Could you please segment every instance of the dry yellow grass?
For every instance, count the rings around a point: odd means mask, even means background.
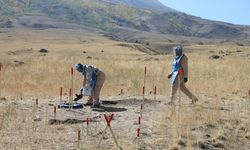
[[[3,71],[1,72],[2,84],[1,90],[8,95],[21,95],[56,96],[60,87],[62,86],[68,89],[70,84],[70,67],[79,62],[89,64],[95,65],[103,70],[107,75],[107,80],[103,92],[104,95],[113,95],[118,93],[122,87],[128,95],[139,94],[141,90],[144,66],[148,66],[147,90],[152,90],[155,84],[160,90],[160,94],[168,95],[170,88],[169,82],[166,78],[167,74],[171,72],[171,66],[172,56],[150,56],[126,47],[116,46],[120,42],[116,42],[97,36],[86,36],[72,31],[68,33],[73,35],[67,36],[67,32],[61,31],[31,31],[20,31],[18,30],[13,33],[11,32],[12,37],[8,39],[2,37],[0,44],[0,50],[1,61],[3,65]],[[209,45],[188,46],[187,49],[196,51],[196,53],[187,54],[189,58],[190,74],[188,86],[193,91],[198,94],[202,93],[210,95],[221,95],[236,93],[243,97],[250,86],[250,70],[249,59],[235,55],[226,57],[220,60],[208,60],[209,51],[232,51],[241,50],[246,53],[249,52],[249,48],[245,47]],[[24,65],[16,67],[10,65],[9,60],[20,60],[25,62]],[[75,71],[75,90],[79,89],[81,76]],[[41,56],[36,52],[42,48],[47,48],[50,52],[45,56]],[[7,55],[7,51],[18,51],[21,53],[14,55]],[[22,53],[22,50],[31,48],[34,50],[30,53]],[[86,59],[89,55],[92,59]],[[86,53],[81,52],[86,51]]]
[[[56,96],[60,87],[69,88],[70,82],[70,67],[79,62],[89,64],[95,65],[103,70],[107,76],[103,92],[104,95],[111,95],[118,94],[122,87],[127,95],[141,94],[140,93],[142,85],[144,66],[148,66],[148,73],[146,89],[153,91],[154,84],[158,87],[160,94],[168,95],[170,89],[170,85],[166,75],[171,72],[171,68],[170,63],[173,57],[169,56],[152,56],[142,55],[136,56],[130,55],[126,56],[120,55],[113,55],[109,56],[109,54],[91,55],[92,59],[85,59],[89,55],[78,53],[67,54],[66,56],[57,56],[57,53],[39,57],[35,56],[24,59],[25,64],[17,67],[9,65],[7,62],[3,64],[3,71],[1,72],[2,84],[2,89],[5,95],[21,95]],[[248,61],[240,58],[227,58],[220,60],[210,60],[205,56],[201,56],[193,54],[186,54],[189,56],[190,74],[188,86],[193,91],[198,94],[217,95],[223,96],[224,95],[235,93],[240,96],[245,96],[250,85],[249,78],[250,66],[247,65]],[[75,71],[74,78],[75,85],[74,90],[79,89],[81,82],[81,75]],[[136,60],[139,58],[144,59],[153,57],[153,60],[145,62]]]
[[[144,54],[130,48],[118,46],[119,42],[113,41],[97,35],[84,35],[74,31],[36,31],[16,30],[5,35],[0,37],[0,60],[3,66],[1,73],[1,97],[15,96],[20,97],[58,97],[60,87],[64,87],[64,93],[68,93],[70,86],[70,67],[77,63],[92,64],[102,69],[106,74],[107,78],[102,91],[103,98],[120,94],[120,89],[124,90],[125,95],[131,95],[140,96],[143,80],[144,65],[148,67],[148,73],[146,85],[147,95],[157,85],[159,95],[163,95],[162,100],[166,100],[170,92],[170,82],[167,78],[167,74],[171,72],[171,66],[172,56],[163,55],[157,56]],[[165,136],[173,136],[172,141],[168,142],[174,148],[178,148],[178,144],[186,144],[189,150],[195,148],[194,143],[198,144],[202,142],[203,138],[202,136],[205,131],[199,128],[205,126],[211,127],[215,126],[219,126],[219,122],[226,117],[231,121],[227,128],[235,127],[235,121],[241,117],[239,110],[242,107],[238,105],[236,100],[246,96],[250,87],[250,63],[249,58],[241,56],[241,54],[250,54],[250,47],[239,47],[231,45],[194,45],[186,47],[193,52],[188,54],[190,71],[189,80],[187,85],[190,90],[197,95],[201,102],[207,101],[210,103],[202,103],[204,107],[186,107],[188,106],[168,108],[165,107],[156,114],[163,121],[155,123],[155,132],[160,132],[162,138],[157,139],[150,141],[154,147],[166,141]],[[30,111],[20,112],[12,104],[7,107],[2,105],[0,111],[2,115],[0,129],[11,131],[8,127],[11,123],[13,129],[17,116],[20,122],[32,122],[32,118],[28,117],[33,113]],[[30,149],[35,148],[31,143],[38,139],[52,139],[55,141],[42,141],[42,145],[47,142],[49,143],[48,147],[35,147],[39,149],[48,149],[58,148],[56,143],[61,137],[54,139],[51,137],[57,132],[52,128],[48,128],[44,134],[37,132],[33,135],[24,132],[27,129],[31,129],[33,125],[26,127],[24,123],[20,128],[22,137]],[[222,51],[234,51],[230,55],[218,60],[211,60],[207,58],[214,53],[209,52],[212,51],[216,54]],[[74,71],[74,93],[80,89],[82,76],[78,73]],[[233,99],[232,105],[228,105],[228,108],[234,110],[229,112],[221,112],[220,107],[226,105],[222,98]],[[26,63],[20,66],[15,66],[10,63],[11,60],[20,60]],[[46,48],[50,52],[45,56],[41,56],[37,51],[42,48]],[[215,134],[218,138],[224,135],[224,131],[221,127]],[[133,145],[126,144],[123,140],[123,145],[129,149],[134,149]],[[8,55],[7,51],[17,51],[21,53],[13,55]],[[23,49],[33,49],[32,53],[23,53]],[[182,100],[187,103],[186,97],[182,96]],[[241,50],[243,53],[236,53],[236,50]],[[249,133],[247,133],[245,138],[249,138]],[[8,34],[13,37],[7,38]],[[191,131],[193,128],[196,132]],[[246,110],[246,114],[250,114]]]

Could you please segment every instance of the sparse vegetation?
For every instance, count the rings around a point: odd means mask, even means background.
[[[143,122],[141,144],[130,144],[135,132],[133,127],[129,129],[118,126],[114,126],[119,141],[124,149],[135,149],[135,147],[172,149],[185,149],[220,148],[233,149],[233,147],[244,148],[249,146],[237,142],[239,137],[245,143],[250,140],[246,124],[249,124],[249,120],[244,118],[249,116],[248,103],[246,96],[249,86],[249,69],[248,60],[234,53],[217,61],[208,60],[211,51],[216,54],[223,50],[231,51],[240,50],[244,53],[248,53],[250,49],[246,47],[227,45],[192,45],[184,48],[193,52],[188,54],[190,70],[189,81],[187,85],[199,98],[198,104],[193,106],[185,96],[181,95],[181,106],[172,107],[161,105],[167,101],[170,88],[169,81],[166,76],[171,70],[172,55],[149,55],[132,48],[130,43],[124,43],[108,39],[97,34],[82,32],[56,30],[30,31],[28,35],[26,30],[16,30],[14,35],[8,42],[0,40],[0,55],[3,66],[1,74],[1,96],[7,99],[0,102],[0,133],[3,137],[0,141],[1,145],[10,149],[18,146],[22,149],[60,149],[64,147],[71,149],[78,147],[73,134],[80,128],[85,131],[81,124],[74,124],[48,125],[52,111],[48,104],[58,101],[59,87],[65,87],[64,97],[67,98],[67,90],[70,85],[70,67],[79,62],[96,65],[106,72],[107,78],[102,94],[102,98],[121,98],[120,89],[124,90],[124,97],[133,96],[140,99],[144,66],[148,66],[148,72],[146,88],[147,98],[153,99],[150,93],[157,84],[158,91],[157,100],[163,101],[153,106],[151,103],[146,103],[145,113],[149,113],[151,117]],[[90,139],[82,140],[82,148],[94,149],[97,144],[99,133]],[[75,94],[81,86],[81,75],[75,72],[74,90]],[[34,96],[42,99],[38,114],[33,110]],[[14,58],[22,60],[26,63],[19,66],[14,66],[9,62]],[[103,122],[93,127],[93,134],[105,128]],[[41,56],[38,51],[44,47],[50,51],[49,55]],[[137,115],[131,107],[129,101],[128,112],[132,111],[131,115]],[[135,127],[136,116],[133,122],[131,118],[129,125]],[[7,36],[13,32],[1,33],[2,38]],[[125,116],[118,112],[117,118]],[[87,55],[93,59],[86,59]],[[111,139],[108,135],[105,140]],[[33,37],[27,39],[27,35]],[[121,123],[114,120],[116,124]],[[87,54],[83,53],[84,48]],[[11,139],[11,144],[7,144]],[[50,44],[47,43],[49,38]]]
[[[249,141],[250,137],[249,127],[250,121],[250,95],[247,96],[250,86],[250,64],[250,48],[248,44],[250,27],[206,20],[175,11],[161,13],[151,9],[142,9],[119,3],[115,4],[107,0],[0,0],[0,62],[1,66],[0,77],[0,149],[61,149],[95,149],[106,125],[102,117],[104,113],[115,113],[111,125],[120,146],[124,149],[171,149],[175,150],[190,149],[250,149]],[[55,109],[60,101],[59,92],[62,86],[62,101],[70,101],[69,90],[71,86],[70,75],[71,67],[78,63],[91,64],[106,72],[106,80],[101,95],[101,100],[109,100],[117,102],[117,105],[104,105],[104,101],[99,109],[85,107],[79,110]],[[164,105],[169,101],[170,81],[167,76],[172,70],[172,47],[179,43],[184,46],[184,51],[189,59],[189,77],[186,85],[198,98],[198,103],[191,105],[189,99],[179,92],[174,106]],[[108,130],[105,135],[100,149],[117,149]],[[78,93],[82,85],[82,75],[74,70],[73,94]],[[147,65],[145,105],[141,106],[144,69]],[[143,113],[140,126],[138,119],[142,107]],[[90,117],[90,126],[88,127],[85,119]],[[140,0],[146,4],[153,4],[148,0]],[[158,94],[153,96],[156,85]],[[136,139],[138,132],[140,127],[140,137]],[[84,96],[84,102],[88,98]]]

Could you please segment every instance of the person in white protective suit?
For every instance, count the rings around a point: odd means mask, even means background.
[[[100,106],[100,93],[104,83],[106,77],[105,76],[104,72],[97,68],[91,65],[84,65],[79,63],[75,65],[76,70],[80,72],[83,76],[84,77],[83,82],[83,87],[80,91],[80,95],[76,94],[75,102],[83,97],[83,95],[88,95],[89,97],[87,103],[86,102],[85,106],[91,105],[89,106],[96,107]]]
[[[183,53],[183,49],[182,46],[177,46],[173,48],[174,55],[173,64],[173,71],[168,76],[169,79],[172,78],[171,87],[171,101],[167,104],[174,104],[174,100],[176,99],[176,93],[178,89],[179,87],[180,89],[180,90],[192,100],[192,104],[193,104],[198,101],[197,97],[196,97],[189,91],[185,85],[186,82],[187,84],[188,78],[188,60],[187,56]]]

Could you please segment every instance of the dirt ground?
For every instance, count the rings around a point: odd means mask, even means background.
[[[142,97],[136,97],[122,96],[106,98],[105,101],[116,102],[118,104],[102,104],[100,108],[95,108],[85,107],[81,109],[57,109],[55,116],[54,111],[54,107],[60,103],[59,98],[52,98],[48,100],[39,100],[38,108],[35,104],[35,99],[31,99],[7,98],[8,100],[1,99],[0,107],[7,107],[10,114],[15,114],[16,117],[7,117],[2,114],[1,118],[8,122],[5,126],[9,126],[1,134],[1,142],[0,149],[117,149],[109,129],[105,134],[99,147],[97,147],[103,132],[107,124],[106,124],[103,114],[109,115],[114,114],[113,120],[111,122],[111,127],[118,142],[119,147],[123,149],[246,149],[250,148],[249,126],[250,102],[247,98],[238,99],[236,104],[235,99],[222,98],[223,104],[219,105],[216,97],[199,96],[199,102],[194,105],[190,104],[190,100],[183,96],[181,98],[181,102],[177,101],[173,107],[165,104],[169,98],[161,96],[157,96],[156,101],[153,95],[147,95],[144,103],[143,112],[141,118],[140,130],[141,132],[139,138],[137,137],[138,117],[140,114],[140,108],[142,101]],[[78,131],[80,131],[80,140],[78,143]],[[90,121],[87,127],[87,117]],[[79,103],[85,102],[81,100]]]

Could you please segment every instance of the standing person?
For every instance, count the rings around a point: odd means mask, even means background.
[[[171,78],[172,78],[171,95],[171,102],[170,100],[169,104],[174,104],[174,99],[175,101],[176,96],[175,96],[178,89],[178,88],[192,100],[192,104],[193,104],[198,101],[197,97],[196,97],[186,88],[185,83],[187,83],[188,79],[188,60],[187,56],[183,53],[183,49],[182,46],[177,46],[173,48],[174,57],[173,64],[173,69],[172,73],[168,75],[169,80]]]
[[[80,93],[78,96],[76,93],[76,96],[75,101],[76,101],[82,98],[84,94],[84,91],[86,87],[89,87],[90,92],[88,100],[85,106],[89,106],[98,107],[100,106],[100,93],[105,80],[105,76],[104,72],[94,66],[90,65],[80,64],[80,63],[75,65],[76,70],[80,72],[83,76],[84,77],[83,82],[83,87],[80,91]]]

